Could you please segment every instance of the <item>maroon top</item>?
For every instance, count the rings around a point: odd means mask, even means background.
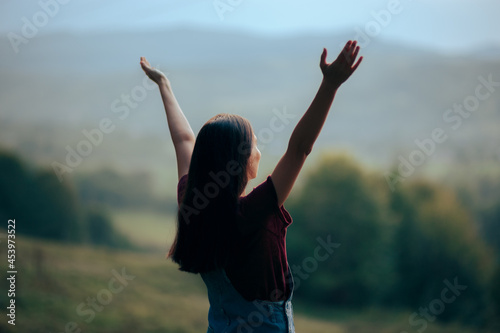
[[[287,286],[288,270],[286,250],[286,229],[292,222],[292,218],[283,206],[277,207],[277,195],[270,175],[266,180],[252,190],[248,195],[240,197],[238,213],[236,222],[240,234],[236,235],[238,247],[234,249],[235,259],[225,269],[228,276],[236,290],[246,299],[250,301],[257,299],[273,301],[286,300],[291,292]],[[178,181],[178,201],[179,205],[187,183],[187,174]]]

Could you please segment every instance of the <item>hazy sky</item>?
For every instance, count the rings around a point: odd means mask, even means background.
[[[268,35],[293,34],[299,32],[319,31],[324,32],[352,32],[354,38],[356,29],[366,32],[371,32],[375,37],[400,41],[421,46],[428,46],[446,51],[464,50],[479,46],[484,47],[490,44],[498,47],[500,43],[500,0],[351,0],[340,1],[328,0],[306,1],[274,0],[88,0],[50,0],[32,1],[2,0],[0,4],[0,32],[5,36],[10,32],[21,34],[25,18],[32,23],[38,22],[40,33],[48,33],[54,31],[95,31],[133,29],[161,29],[167,27],[180,25],[196,28],[208,28],[229,31],[241,30]],[[393,13],[388,15],[380,14],[379,23],[375,23],[374,13],[390,13],[387,9],[392,9]],[[43,3],[52,16],[40,14]],[[219,5],[219,12],[214,8]]]

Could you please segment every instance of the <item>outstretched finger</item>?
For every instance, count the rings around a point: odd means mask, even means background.
[[[349,52],[351,59],[353,56],[353,55],[357,48],[357,41],[353,41],[353,43],[351,45]]]
[[[328,64],[326,62],[327,54],[327,50],[328,49],[324,48],[322,54],[321,53],[320,67],[322,67]]]
[[[150,67],[150,65],[148,61],[145,57],[141,57],[141,64],[143,64],[149,67]]]
[[[354,72],[357,68],[363,59],[363,56],[361,56],[356,63],[352,68],[352,72]]]
[[[352,44],[352,42],[353,41],[349,40],[344,47],[345,48],[341,51],[343,52],[347,52],[350,48]]]
[[[351,57],[352,60],[350,61],[354,62],[356,59],[359,52],[360,48],[359,46],[355,46],[357,47],[355,48],[353,53]]]
[[[339,56],[340,58],[340,55],[344,55],[342,56],[347,60],[349,60],[349,56],[351,52],[350,51],[352,43],[352,42],[353,41],[349,40],[344,47]]]

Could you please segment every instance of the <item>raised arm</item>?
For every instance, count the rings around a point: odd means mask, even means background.
[[[327,52],[324,48],[321,58],[320,67],[323,74],[323,79],[316,95],[310,106],[296,126],[290,138],[287,150],[276,166],[271,176],[273,182],[277,193],[278,201],[278,206],[283,205],[289,195],[298,175],[318,136],[323,126],[331,106],[336,93],[341,84],[347,80],[360,64],[362,57],[356,62],[356,60],[359,50],[359,46],[356,46],[356,42],[348,41],[344,48],[335,61],[329,64],[326,61]]]
[[[141,57],[140,65],[148,77],[153,81],[158,84],[163,103],[171,136],[174,146],[177,160],[178,174],[179,180],[183,175],[188,174],[191,157],[195,142],[195,136],[174,95],[169,81],[163,73],[157,69],[153,68],[145,58]]]

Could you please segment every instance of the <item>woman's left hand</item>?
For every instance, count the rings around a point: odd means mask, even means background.
[[[140,65],[147,76],[153,81],[159,85],[163,83],[169,83],[164,73],[163,73],[159,70],[151,66],[150,64],[145,57],[141,57]]]
[[[347,80],[357,68],[364,57],[360,57],[356,63],[356,59],[360,48],[355,41],[348,41],[343,49],[335,61],[329,64],[326,62],[327,52],[325,47],[321,56],[320,67],[325,80],[337,88]]]

